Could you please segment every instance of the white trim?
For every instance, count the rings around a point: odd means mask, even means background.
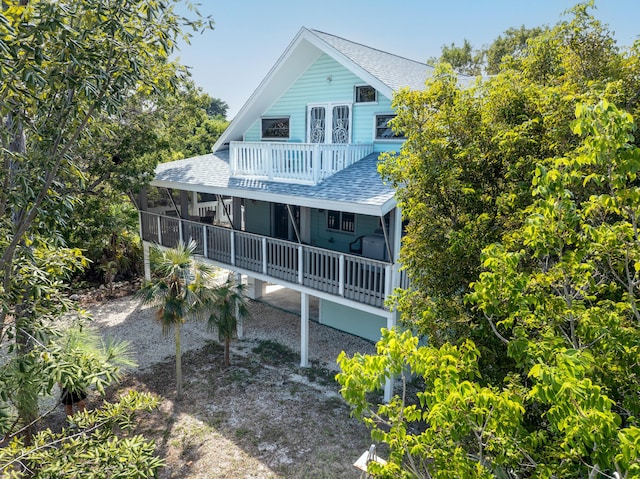
[[[343,101],[336,101],[334,102],[308,103],[306,107],[305,136],[306,142],[310,142],[310,133],[309,129],[311,112],[311,108],[325,108],[325,144],[329,144],[333,143],[333,109],[338,106],[347,106],[349,109],[349,123],[348,127],[349,131],[349,141],[346,143],[352,143],[353,117],[353,102]],[[331,130],[328,129],[330,125]]]
[[[406,137],[382,138],[377,138],[377,118],[380,116],[391,116],[396,117],[398,112],[391,111],[386,112],[375,112],[373,115],[373,132],[372,139],[373,137],[373,142],[378,143],[403,143],[406,141]]]
[[[385,214],[395,207],[396,200],[393,196],[382,205],[372,205],[346,202],[335,200],[325,200],[314,198],[308,198],[300,196],[292,196],[280,194],[268,193],[257,190],[251,190],[206,186],[195,184],[154,180],[156,181],[151,182],[151,186],[191,191],[196,191],[202,193],[221,194],[233,197],[270,202],[288,204],[305,207],[343,211],[374,216],[380,216]]]
[[[323,54],[327,54],[358,77],[364,82],[376,89],[378,93],[388,98],[392,98],[393,90],[379,79],[353,61],[303,26],[281,56],[240,110],[229,126],[212,147],[212,151],[217,151],[226,143],[232,140],[240,139],[251,126],[290,86],[297,78]]]
[[[378,90],[373,87],[372,85],[366,84],[354,84],[353,89],[353,104],[356,105],[374,105],[378,104]],[[357,101],[357,89],[362,87],[369,87],[374,89],[375,95],[375,99],[374,101],[366,102],[361,102]]]
[[[271,141],[282,141],[291,139],[291,115],[265,115],[259,117],[260,134],[261,140],[266,142]],[[286,119],[288,122],[288,137],[264,137],[263,135],[264,131],[263,124],[262,125],[263,120],[279,120],[282,119]]]
[[[198,261],[213,265],[222,269],[264,281],[268,283],[280,286],[303,293],[341,305],[382,317],[388,317],[390,312],[386,307],[382,308],[348,299],[343,297],[339,297],[326,292],[320,291],[300,284],[287,282],[274,277],[251,271],[240,268],[235,265],[230,265],[226,263],[222,263],[200,255],[193,255]],[[170,248],[146,241],[142,241],[150,246],[156,247],[162,250],[168,250]]]

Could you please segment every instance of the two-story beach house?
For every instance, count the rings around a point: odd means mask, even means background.
[[[403,86],[421,90],[433,67],[315,30],[302,28],[208,154],[158,165],[152,185],[173,193],[161,206],[142,195],[140,206],[141,231],[147,259],[150,244],[174,247],[180,239],[197,241],[199,258],[243,276],[258,298],[266,283],[277,284],[301,293],[301,365],[308,365],[309,298],[318,298],[320,323],[375,341],[380,337],[380,328],[395,326],[395,314],[385,307],[385,297],[406,282],[397,262],[403,223],[392,189],[383,182],[376,168],[380,151],[399,151],[403,138],[394,134],[388,124],[393,117],[392,94]]]

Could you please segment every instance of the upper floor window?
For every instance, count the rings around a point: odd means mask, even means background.
[[[389,123],[393,119],[395,118],[396,114],[379,114],[375,116],[375,140],[392,140],[403,139],[406,137],[402,134],[398,134],[393,131]]]
[[[273,117],[269,118],[262,118],[261,123],[262,139],[288,139],[290,136],[290,121],[289,117]]]
[[[355,86],[355,103],[368,103],[377,101],[377,91],[372,86],[367,85],[363,86]]]

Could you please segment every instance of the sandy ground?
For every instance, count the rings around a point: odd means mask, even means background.
[[[153,308],[141,305],[140,301],[131,295],[88,306],[87,310],[93,315],[93,324],[104,336],[130,341],[134,355],[134,359],[142,370],[158,362],[175,355],[175,346],[173,334],[163,337],[160,325],[155,321]],[[243,340],[273,340],[300,354],[300,319],[298,315],[288,313],[261,301],[250,301],[249,306],[252,318],[245,320]],[[335,360],[342,349],[351,354],[357,351],[365,353],[373,353],[376,349],[371,342],[310,321],[309,360],[332,370],[338,370]],[[207,329],[206,324],[188,320],[181,328],[181,345],[183,353],[200,348],[208,341],[217,341],[217,334]],[[237,341],[232,344],[232,351],[238,353],[237,345],[243,341]]]
[[[351,416],[351,410],[339,394],[339,386],[333,379],[338,368],[335,360],[340,351],[372,353],[375,347],[372,343],[314,322],[310,323],[309,357],[312,368],[300,368],[300,316],[257,301],[248,302],[252,318],[244,322],[244,337],[232,342],[231,367],[222,366],[223,350],[215,333],[208,331],[205,324],[186,322],[182,328],[184,399],[179,402],[175,400],[175,347],[173,335],[164,337],[150,307],[145,307],[132,295],[85,306],[93,317],[93,325],[105,336],[130,341],[135,360],[139,366],[127,374],[121,383],[109,391],[108,400],[130,389],[149,392],[160,398],[160,407],[143,419],[139,432],[156,443],[157,453],[166,464],[159,474],[159,479],[253,478],[290,479],[305,478],[348,479],[360,477],[352,464],[370,445],[370,433],[363,424]],[[89,407],[96,407],[101,400],[94,391],[89,397]],[[62,410],[54,414],[64,421]]]

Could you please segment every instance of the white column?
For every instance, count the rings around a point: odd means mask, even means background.
[[[150,281],[151,279],[150,253],[150,250],[149,245],[147,242],[143,242],[143,255],[144,273],[144,277],[146,281]]]
[[[309,367],[308,351],[309,343],[309,297],[307,293],[301,292],[301,354],[300,367]]]
[[[262,297],[264,293],[266,283],[262,280],[250,277],[247,277],[247,284],[246,291],[247,297],[254,300]]]
[[[384,388],[384,402],[387,403],[391,401],[393,395],[393,391],[395,378],[391,376],[386,382]],[[387,329],[393,329],[396,325],[396,313],[390,311],[387,316]]]
[[[238,339],[242,339],[244,335],[243,322],[243,318],[239,316],[238,305],[236,305],[236,310],[235,312],[237,320],[237,325],[236,329]],[[240,273],[236,273],[235,276],[235,281],[237,286],[241,285],[242,283],[242,276]]]

